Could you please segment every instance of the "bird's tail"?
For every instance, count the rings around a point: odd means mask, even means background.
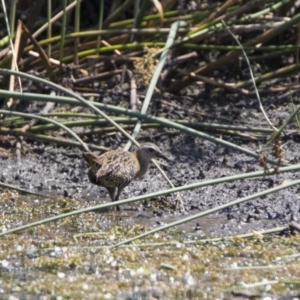
[[[92,172],[96,174],[97,172],[101,167],[101,165],[97,162],[97,158],[93,153],[89,152],[83,152],[83,156],[87,162]]]

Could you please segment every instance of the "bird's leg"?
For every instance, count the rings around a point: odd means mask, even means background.
[[[116,201],[118,201],[119,195],[119,190],[116,195],[116,188],[107,188],[108,191],[111,199],[113,202]],[[119,206],[114,206],[114,210],[120,211],[118,210],[120,210]]]
[[[118,190],[114,201],[118,201],[119,199],[119,197],[121,193],[124,188],[118,188]],[[116,206],[117,210],[120,211],[120,207],[118,206]]]

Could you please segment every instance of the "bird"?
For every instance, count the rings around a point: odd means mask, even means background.
[[[101,186],[106,188],[112,201],[118,201],[122,190],[132,182],[132,180],[143,176],[147,172],[150,160],[154,158],[161,158],[167,161],[170,159],[154,144],[152,143],[142,143],[135,153],[121,150],[110,150],[99,156],[97,156],[90,152],[83,152],[83,156],[89,166],[88,175],[90,182],[96,185]],[[120,210],[119,205],[115,209]]]

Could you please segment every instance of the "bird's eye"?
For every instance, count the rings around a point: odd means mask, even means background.
[[[150,148],[147,150],[150,152],[154,152],[154,149]]]

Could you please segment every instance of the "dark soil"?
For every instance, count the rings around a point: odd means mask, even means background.
[[[21,160],[17,161],[15,156],[1,150],[0,165],[0,178],[2,182],[10,184],[37,192],[77,200],[82,207],[93,206],[110,200],[105,189],[92,185],[87,179],[87,165],[83,158],[79,149],[62,147],[36,142],[24,141]],[[173,159],[164,169],[175,186],[183,185],[263,169],[255,159],[217,144],[169,129],[147,129],[140,132],[138,142],[152,141]],[[202,188],[181,193],[187,212],[182,213],[170,208],[166,201],[175,204],[175,195],[151,201],[146,205],[123,206],[119,216],[123,223],[141,223],[151,227],[179,219],[186,215],[191,215],[280,184],[287,180],[298,179],[297,173],[287,173],[256,179],[252,179]],[[255,96],[246,98],[236,95],[209,95],[205,92],[191,90],[184,95],[175,97],[170,95],[156,96],[153,100],[149,113],[173,119],[183,119],[204,122],[243,125],[269,128],[259,108],[258,102]],[[207,218],[196,221],[184,226],[184,231],[193,232],[198,222],[203,233],[219,236],[264,229],[283,225],[300,217],[299,187],[294,187],[220,212]],[[170,188],[153,164],[149,171],[142,179],[134,181],[123,191],[121,198],[125,199],[129,197]],[[263,105],[270,119],[275,126],[280,126],[293,111],[292,103],[263,96]],[[289,133],[282,137],[286,163],[297,163],[299,159],[299,147],[297,139],[297,127],[295,122],[288,126]],[[214,135],[254,151],[259,150],[266,142],[266,137],[254,141],[249,134],[243,137],[210,132]],[[120,135],[99,135],[87,136],[86,139],[100,145],[113,148],[122,148],[126,142]],[[128,108],[128,99],[126,95],[120,100],[120,93],[113,90],[103,92],[104,97],[108,103],[117,104]],[[13,154],[15,145],[15,137],[2,137],[0,146]],[[102,218],[109,217],[109,212],[100,212]],[[23,109],[34,110],[32,105]],[[78,133],[84,129],[78,128]],[[293,104],[297,104],[296,97]]]

